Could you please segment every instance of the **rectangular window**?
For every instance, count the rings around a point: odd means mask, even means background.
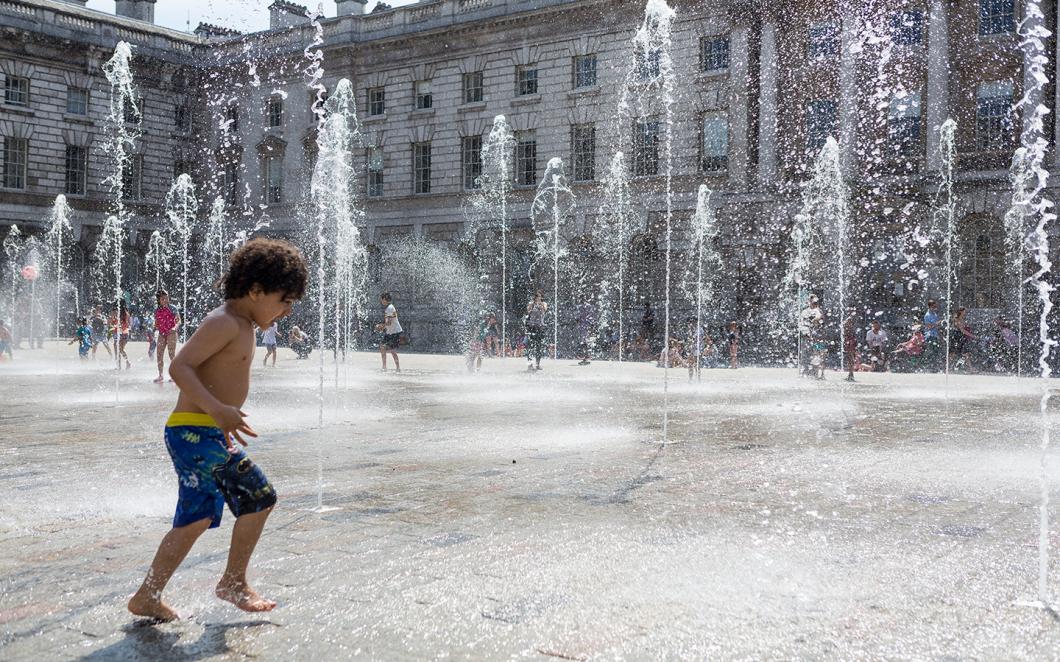
[[[89,93],[87,89],[72,87],[67,88],[66,111],[70,115],[87,116],[88,112],[88,107]]]
[[[919,10],[904,10],[891,13],[890,20],[891,36],[893,44],[901,46],[913,46],[923,44],[924,22],[924,13]]]
[[[979,0],[979,35],[986,36],[1011,33],[1015,31],[1015,15],[1014,0]]]
[[[808,35],[807,56],[812,59],[837,56],[839,52],[839,32],[838,27],[833,21],[813,24],[809,29]]]
[[[225,117],[226,126],[228,132],[234,134],[239,132],[239,108],[235,105],[231,105],[226,108]]]
[[[225,163],[222,175],[222,195],[227,205],[236,205],[239,201],[239,172],[238,165],[234,163]]]
[[[123,200],[130,201],[140,200],[142,197],[142,185],[143,155],[134,155],[129,158],[127,165],[122,169],[122,192]]]
[[[65,193],[69,195],[84,195],[86,191],[87,173],[87,149],[81,146],[67,145],[65,157]]]
[[[920,148],[921,124],[921,101],[919,93],[893,98],[890,103],[888,128],[889,142],[893,154],[897,156],[913,156],[919,153]]]
[[[419,110],[424,109],[429,109],[433,107],[433,101],[431,81],[419,81],[415,83],[415,109]]]
[[[3,176],[2,183],[4,188],[17,189],[26,189],[28,153],[28,140],[23,138],[4,137],[3,142]]]
[[[596,133],[594,124],[585,124],[581,125],[572,125],[571,134],[572,173],[574,181],[593,181],[595,177],[595,165]]]
[[[483,101],[483,72],[464,73],[462,78],[463,103],[475,103]]]
[[[431,192],[431,142],[413,143],[413,165],[414,193],[419,194],[426,194]]]
[[[637,56],[637,70],[638,78],[642,81],[654,80],[660,76],[661,72],[661,49],[657,48],[647,51],[638,51]]]
[[[282,204],[284,199],[283,192],[283,169],[282,158],[275,156],[265,158],[266,194],[266,204]]]
[[[516,94],[520,96],[538,94],[538,72],[535,66],[525,66],[523,67],[518,67],[516,75],[517,85]]]
[[[180,102],[174,108],[174,124],[177,130],[182,132],[187,131],[191,128],[191,109],[186,103]]]
[[[521,186],[534,186],[537,182],[536,176],[537,166],[536,134],[534,130],[516,132],[515,161],[515,184]]]
[[[463,189],[468,190],[480,189],[481,185],[479,179],[482,173],[482,160],[481,156],[482,144],[482,138],[479,134],[475,136],[466,136],[462,138],[461,151],[462,155]]]
[[[30,83],[28,78],[8,75],[5,78],[5,103],[10,105],[25,106],[29,106],[29,93]]]
[[[594,53],[588,55],[582,55],[574,57],[574,63],[573,84],[574,88],[587,88],[597,86],[597,57]]]
[[[700,63],[701,71],[707,72],[720,71],[728,69],[730,65],[730,44],[728,36],[713,36],[711,37],[703,37],[700,42]]]
[[[660,124],[658,119],[640,119],[634,122],[633,135],[633,150],[634,154],[633,167],[635,176],[653,176],[658,174],[659,170]]]
[[[994,151],[1012,148],[1013,132],[1013,124],[1011,115],[1013,100],[1013,86],[1009,81],[979,85],[977,92],[976,119],[976,146],[979,151]]]
[[[384,193],[384,162],[382,150],[377,147],[370,147],[368,151],[367,178],[367,183],[368,189],[367,193],[369,197],[382,197]]]
[[[385,114],[385,87],[376,87],[374,88],[368,88],[366,96],[368,105],[367,109],[369,116],[376,116]]]
[[[834,136],[837,128],[837,107],[835,102],[830,100],[816,100],[809,103],[806,119],[806,147],[808,151],[817,152],[823,147],[830,136]]]
[[[726,171],[728,166],[729,130],[727,117],[720,115],[704,116],[702,127],[701,161],[700,166],[702,172],[708,173]]]
[[[283,99],[278,97],[269,98],[267,105],[267,125],[271,128],[280,128],[283,124]]]

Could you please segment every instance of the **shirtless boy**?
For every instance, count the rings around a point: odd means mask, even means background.
[[[246,568],[277,495],[263,473],[234,442],[247,446],[243,436],[257,437],[241,409],[249,390],[250,369],[256,343],[254,327],[265,328],[290,314],[293,304],[304,295],[308,275],[302,255],[293,245],[280,240],[253,239],[237,250],[231,259],[228,272],[220,283],[226,303],[209,314],[171,363],[169,373],[181,392],[165,429],[165,442],[179,479],[178,501],[172,529],[164,537],[142,585],[127,605],[133,614],[163,621],[175,620],[179,614],[161,599],[164,588],[199,536],[209,528],[219,527],[225,502],[235,517],[227,567],[216,588],[216,596],[247,612],[271,611],[277,604],[259,595],[247,582]]]

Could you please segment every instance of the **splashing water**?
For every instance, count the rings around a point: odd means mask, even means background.
[[[169,270],[172,250],[164,234],[158,230],[154,230],[150,236],[145,259],[145,267],[149,275],[153,273],[154,293],[162,288],[164,282],[163,277]]]
[[[25,239],[17,224],[11,224],[3,243],[3,249],[8,270],[9,284],[8,300],[11,331],[15,336],[15,314],[16,300],[20,276],[20,263],[23,253]]]
[[[203,247],[204,254],[203,279],[208,286],[217,282],[224,275],[228,259],[227,230],[225,203],[222,196],[217,196],[212,203]]]
[[[483,144],[481,151],[482,173],[476,184],[480,190],[471,196],[464,214],[468,219],[465,239],[471,246],[479,242],[479,234],[484,230],[491,234],[498,229],[500,233],[501,307],[501,340],[503,348],[507,348],[507,320],[509,287],[507,250],[509,225],[508,216],[509,197],[512,185],[513,159],[516,142],[505,115],[496,115],[491,130]],[[488,257],[479,259],[480,280],[488,280],[492,264]],[[492,296],[487,288],[482,288],[482,297]],[[490,307],[483,300],[481,308]]]
[[[1031,200],[1031,182],[1034,177],[1026,148],[1020,147],[1015,151],[1012,161],[1009,178],[1013,189],[1011,206],[1004,215],[1005,243],[1007,256],[1006,269],[1008,278],[1014,282],[1017,289],[1017,350],[1016,377],[1022,376],[1023,322],[1025,278],[1024,277],[1024,260],[1028,245],[1029,233],[1027,222]]]
[[[535,227],[537,260],[539,264],[546,256],[551,262],[553,285],[553,361],[558,358],[559,297],[560,262],[567,254],[566,247],[561,245],[560,240],[563,228],[571,219],[575,208],[575,199],[566,178],[562,158],[553,158],[548,161],[543,178],[539,185],[531,207],[531,217]]]
[[[62,289],[69,261],[69,247],[72,243],[72,228],[70,222],[71,211],[65,195],[59,194],[56,198],[49,216],[49,227],[46,237],[48,248],[51,255],[51,262],[54,270],[55,288],[55,310],[54,331],[55,337],[61,337],[61,319]]]
[[[1024,107],[1024,123],[1021,142],[1024,150],[1027,170],[1031,173],[1032,188],[1026,193],[1027,209],[1036,222],[1032,235],[1032,246],[1038,268],[1032,277],[1038,293],[1041,306],[1039,321],[1039,338],[1041,346],[1038,362],[1043,389],[1040,401],[1041,449],[1039,473],[1040,496],[1039,517],[1039,560],[1038,599],[1043,606],[1050,607],[1051,599],[1047,585],[1049,565],[1049,487],[1047,459],[1051,433],[1048,415],[1051,392],[1048,382],[1052,371],[1048,360],[1052,349],[1057,343],[1050,335],[1049,319],[1053,306],[1051,298],[1054,287],[1047,279],[1051,271],[1049,232],[1057,217],[1053,201],[1046,196],[1046,188],[1050,174],[1043,165],[1049,150],[1049,141],[1046,136],[1045,121],[1051,111],[1040,101],[1049,81],[1047,70],[1049,59],[1043,42],[1053,34],[1048,29],[1038,0],[1029,0],[1025,8],[1026,17],[1021,28],[1025,61],[1029,62],[1025,83],[1027,91],[1019,105]]]
[[[954,250],[954,244],[956,237],[956,199],[954,191],[954,169],[956,157],[955,137],[957,125],[952,118],[946,120],[941,127],[939,147],[940,159],[940,183],[936,195],[933,219],[933,235],[941,235],[946,273],[946,322],[945,361],[946,387],[948,393],[948,378],[950,371],[950,360],[952,329],[952,299],[957,256]]]
[[[693,243],[695,247],[695,259],[686,270],[683,286],[686,294],[694,304],[696,312],[696,327],[690,339],[692,345],[688,351],[693,353],[695,360],[694,369],[697,379],[701,378],[700,367],[700,358],[703,348],[703,307],[705,302],[713,302],[715,294],[715,278],[722,268],[721,258],[715,247],[715,242],[719,232],[713,207],[711,206],[712,191],[707,185],[700,185],[697,192],[697,205],[691,221]]]
[[[187,173],[179,175],[171,187],[165,199],[165,212],[168,222],[167,229],[180,255],[182,296],[180,322],[181,320],[181,343],[186,342],[188,322],[194,311],[189,299],[190,261],[191,241],[198,215],[199,205],[196,195],[194,183]]]
[[[125,173],[132,167],[131,156],[139,139],[142,116],[136,93],[131,67],[132,53],[128,43],[121,41],[115,47],[114,55],[102,66],[110,87],[108,111],[105,120],[105,139],[103,149],[111,165],[110,175],[103,181],[112,194],[112,213],[105,221],[102,235],[99,241],[105,245],[101,251],[97,246],[97,252],[105,256],[114,285],[113,298],[114,314],[119,315],[118,307],[123,295],[122,282],[123,252],[126,226],[130,215],[124,204],[125,196]],[[119,385],[116,372],[115,385],[115,397],[119,398]],[[120,354],[115,352],[116,368],[120,370]]]
[[[617,151],[612,158],[604,186],[604,201],[599,210],[598,227],[593,233],[599,237],[603,254],[617,261],[617,278],[613,280],[605,276],[600,283],[600,301],[598,318],[598,330],[607,333],[617,320],[618,332],[618,361],[623,362],[625,339],[624,323],[625,313],[627,247],[632,233],[633,219],[628,168],[623,151]]]

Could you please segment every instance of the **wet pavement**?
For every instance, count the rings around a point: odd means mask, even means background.
[[[404,374],[378,374],[378,354],[357,354],[337,370],[327,364],[323,427],[319,426],[319,362],[283,353],[276,369],[256,365],[247,413],[261,436],[248,450],[281,495],[252,563],[252,582],[281,605],[267,615],[247,615],[212,597],[223,564],[233,518],[202,537],[166,593],[186,619],[168,625],[142,626],[124,610],[173,514],[177,484],[160,434],[176,388],[152,383],[152,363],[142,359],[116,379],[107,362],[80,364],[72,348],[52,346],[0,366],[0,660],[600,659],[1059,659],[1060,621],[1046,610],[1022,605],[1036,596],[1038,550],[1039,382],[1000,377],[871,374],[847,385],[833,372],[825,382],[804,381],[785,369],[709,370],[697,385],[671,370],[669,438],[662,443],[662,370],[647,364],[545,362],[542,373],[526,374],[522,360],[487,360],[482,373],[468,376],[459,357],[407,355]],[[1060,596],[1060,566],[1049,587]],[[1060,555],[1060,524],[1050,539]],[[1050,480],[1060,486],[1060,471],[1052,463]]]

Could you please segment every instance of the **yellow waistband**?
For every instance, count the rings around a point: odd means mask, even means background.
[[[203,413],[183,412],[172,412],[166,423],[166,427],[192,426],[197,427],[219,427],[213,418],[207,414]]]

